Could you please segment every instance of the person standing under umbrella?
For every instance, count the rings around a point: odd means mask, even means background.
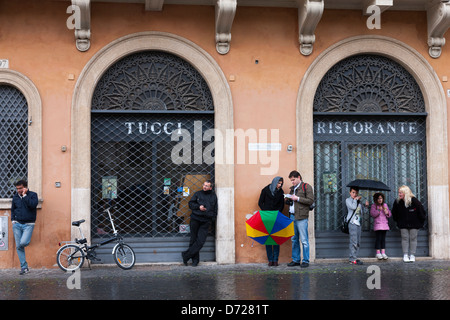
[[[350,242],[349,246],[350,252],[349,263],[357,265],[361,265],[364,263],[357,258],[359,250],[360,245],[361,231],[361,216],[363,212],[363,207],[361,203],[361,196],[359,196],[359,189],[355,187],[350,187],[350,197],[346,199],[347,213],[346,219],[349,223],[349,238]],[[368,208],[369,204],[367,200],[364,206]]]
[[[398,197],[394,202],[392,210],[392,214],[393,218],[401,232],[402,244],[402,249],[404,254],[403,259],[404,262],[415,262],[415,255],[417,244],[417,240],[418,230],[423,226],[426,219],[426,213],[421,203],[414,195],[408,186],[402,185],[398,191]]]
[[[278,211],[282,212],[284,205],[284,193],[282,189],[283,183],[283,178],[278,176],[273,179],[271,183],[262,189],[258,203],[261,210],[266,211]],[[269,263],[267,264],[270,266],[278,266],[278,259],[279,255],[280,247],[279,245],[266,245],[266,250]]]
[[[375,193],[373,196],[374,203],[372,205],[370,210],[370,214],[374,219],[374,224],[373,228],[375,232],[376,236],[375,246],[376,252],[376,258],[379,260],[383,259],[387,261],[388,257],[385,252],[386,247],[385,243],[386,234],[389,229],[388,218],[392,215],[384,199],[384,195],[381,193]]]

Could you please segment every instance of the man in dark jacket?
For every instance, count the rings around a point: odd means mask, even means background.
[[[218,208],[216,195],[212,190],[212,183],[210,180],[206,180],[203,184],[202,189],[194,194],[189,202],[189,207],[192,211],[190,219],[190,231],[191,235],[189,247],[187,251],[182,252],[183,262],[186,266],[190,258],[192,260],[193,266],[197,266],[199,262],[199,252],[203,246],[206,240],[210,226],[213,220],[217,215]]]
[[[12,225],[16,246],[16,250],[20,261],[21,269],[20,273],[21,275],[29,272],[28,266],[25,255],[25,247],[29,245],[34,228],[36,217],[36,210],[38,203],[38,197],[36,193],[28,190],[26,181],[21,180],[16,183],[16,186],[17,193],[15,193],[12,199],[11,216]]]

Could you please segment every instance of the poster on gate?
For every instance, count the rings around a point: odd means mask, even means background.
[[[117,177],[115,176],[104,176],[106,177],[102,177],[102,199],[116,199],[117,197]]]

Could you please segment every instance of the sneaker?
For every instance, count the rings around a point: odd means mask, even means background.
[[[382,254],[381,253],[377,253],[376,256],[376,257],[378,260],[382,260],[383,258]]]
[[[22,268],[19,274],[22,275],[27,274],[25,273],[29,273],[29,269],[27,268]]]
[[[358,259],[357,259],[353,261],[349,261],[350,264],[355,265],[363,265],[363,262]]]
[[[415,262],[415,256],[414,255],[410,255],[409,260],[409,262]]]
[[[300,263],[298,262],[292,261],[288,264],[286,265],[289,267],[296,266],[300,266]]]
[[[404,254],[403,258],[403,262],[407,263],[410,262],[409,256],[406,254]]]
[[[388,256],[384,253],[381,254],[383,259],[386,260],[388,259]]]

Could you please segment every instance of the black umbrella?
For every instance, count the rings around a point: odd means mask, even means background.
[[[374,190],[378,190],[391,191],[391,190],[387,185],[380,181],[373,180],[367,179],[357,179],[347,184],[347,187],[355,187],[359,189]]]

